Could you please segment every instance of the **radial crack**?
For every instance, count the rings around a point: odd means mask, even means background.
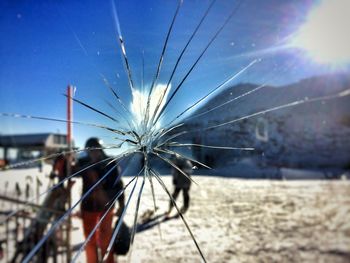
[[[151,153],[153,154],[162,160],[167,163],[171,166],[177,170],[182,174],[188,179],[197,185],[198,185],[198,183],[194,181],[194,180],[175,164],[170,160],[167,158],[160,155],[159,153],[152,151]]]
[[[186,74],[185,76],[178,85],[168,100],[165,104],[155,121],[156,124],[162,114],[174,97],[185,81],[191,73],[203,56],[214,41],[220,33],[226,26],[239,9],[243,1],[243,0],[239,1],[239,2],[231,13],[225,21],[210,40],[206,46],[197,59]]]
[[[199,165],[204,167],[208,169],[212,169],[212,168],[192,158],[186,156],[180,153],[167,149],[153,148],[157,151],[158,151],[169,154],[176,156],[178,156],[184,159],[186,159],[192,162],[199,164]]]
[[[176,209],[178,213],[186,227],[186,228],[190,235],[203,261],[206,263],[206,260],[203,253],[202,252],[188,224],[180,210],[177,205],[176,202],[172,196],[162,180],[158,174],[157,176],[157,172],[151,169],[152,174],[153,174],[169,197],[171,201]]]

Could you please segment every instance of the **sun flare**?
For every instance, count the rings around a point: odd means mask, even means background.
[[[292,46],[305,50],[312,59],[318,63],[323,64],[328,64],[336,66],[350,64],[350,0],[323,0],[310,12],[305,23],[301,27],[292,41]]]

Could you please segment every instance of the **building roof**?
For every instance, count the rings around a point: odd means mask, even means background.
[[[12,147],[17,148],[36,147],[47,147],[48,138],[51,136],[58,137],[65,137],[67,136],[62,134],[46,133],[39,133],[35,134],[28,134],[6,135],[0,135],[0,147]],[[66,143],[62,143],[60,140],[61,143],[56,143],[61,145],[66,146]]]

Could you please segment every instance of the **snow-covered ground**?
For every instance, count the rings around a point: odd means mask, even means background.
[[[280,181],[258,180],[243,180],[209,177],[194,177],[200,186],[193,185],[191,192],[191,207],[185,216],[205,255],[208,262],[350,262],[350,181]],[[137,234],[135,246],[132,253],[131,262],[200,262],[200,258],[193,243],[180,218],[161,223],[162,238],[160,238],[157,226]],[[158,186],[157,191],[157,201],[161,212],[167,209],[168,199]],[[144,204],[140,212],[151,208],[151,195],[149,191],[145,191],[143,198]],[[164,177],[166,184],[171,186],[170,177]],[[120,258],[120,262],[127,262],[125,258]]]
[[[191,193],[191,206],[185,217],[199,244],[208,262],[350,262],[350,182],[337,180],[331,181],[304,180],[284,181],[256,180],[246,180],[216,177],[193,176],[198,185],[192,185]],[[180,218],[173,218],[160,224],[149,224],[147,228],[137,233],[130,258],[131,262],[200,262],[200,257],[192,240]],[[141,200],[140,215],[154,208],[150,188],[147,181]],[[167,210],[169,199],[160,186],[155,183],[157,205],[159,208],[157,213],[161,214]],[[3,186],[5,181],[18,179],[22,173],[24,183],[28,170],[15,170],[11,172],[2,173],[0,178],[1,192],[5,190]],[[74,219],[73,224],[80,229],[73,232],[73,244],[80,244],[83,240],[80,219]],[[125,220],[128,225],[132,225],[137,194],[135,194],[128,211]],[[80,185],[78,181],[73,190],[73,203],[80,195]],[[167,186],[172,190],[171,179],[170,175],[163,178]],[[128,262],[128,256],[118,257],[118,262]],[[78,262],[85,262],[85,257],[83,253]],[[181,193],[178,199],[180,208],[182,203]],[[124,183],[128,182],[132,178],[124,177]],[[46,178],[43,172],[41,178]],[[160,238],[158,225],[161,231]],[[12,190],[13,186],[7,188]],[[176,214],[174,210],[172,215]]]

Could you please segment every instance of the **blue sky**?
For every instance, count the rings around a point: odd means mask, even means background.
[[[106,105],[106,100],[118,106],[101,79],[101,73],[107,78],[128,105],[130,104],[130,92],[119,48],[111,1],[33,1],[9,1],[5,0],[0,2],[0,31],[1,35],[0,48],[0,112],[25,114],[58,118],[65,118],[66,100],[63,94],[68,84],[76,85],[76,97],[113,115],[113,110]],[[318,65],[306,58],[302,51],[285,47],[289,37],[305,22],[308,12],[320,1],[302,0],[245,0],[233,18],[213,43],[184,84],[177,97],[169,106],[170,114],[176,114],[205,94],[225,79],[255,59],[263,59],[233,83],[243,82],[262,83],[267,82],[273,85],[287,84],[309,76],[328,73],[330,67]],[[166,34],[177,5],[177,1],[139,1],[121,0],[115,2],[135,83],[140,88],[142,72],[142,54],[144,53],[145,69],[144,78],[145,84],[150,83],[154,75]],[[177,17],[165,56],[159,82],[166,82],[176,59],[210,2],[206,0],[185,0]],[[216,31],[235,7],[238,1],[217,1],[186,53],[178,69],[172,84],[176,86]],[[52,122],[1,117],[0,132],[4,134],[13,133],[48,132],[65,132],[65,125]],[[80,147],[89,136],[99,136],[109,142],[110,134],[93,128],[74,126],[75,141]],[[76,120],[103,124],[115,125],[106,119],[78,105],[74,105],[74,115]]]

